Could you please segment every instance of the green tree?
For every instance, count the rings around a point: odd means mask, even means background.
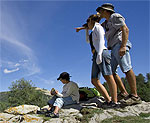
[[[150,82],[150,73],[147,73],[146,76],[147,82]]]
[[[9,87],[10,91],[8,95],[9,95],[8,97],[8,101],[11,105],[12,106],[10,107],[15,106],[26,104],[36,105],[41,107],[42,106],[46,105],[49,98],[50,97],[46,95],[42,92],[37,90],[36,91],[34,86],[33,88],[33,84],[32,81],[29,80],[29,81],[22,79],[18,80],[16,82],[12,82],[12,85]]]
[[[150,83],[149,85],[150,82],[146,81],[146,79],[142,74],[138,74],[140,75],[136,76],[137,88],[137,92],[139,96],[140,96],[142,100],[146,101],[150,101],[150,85],[149,87]]]
[[[105,83],[104,81],[103,85],[106,89],[109,94],[110,94],[109,87],[106,81]]]

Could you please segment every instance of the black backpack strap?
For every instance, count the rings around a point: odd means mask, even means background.
[[[95,96],[97,95],[89,88],[87,89],[90,90],[94,95]]]

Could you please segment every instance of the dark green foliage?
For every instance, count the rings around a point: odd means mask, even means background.
[[[140,117],[150,117],[150,113],[140,113]]]
[[[110,96],[110,94],[109,88],[107,82],[104,82],[103,84],[107,91]]]
[[[140,96],[143,101],[145,101],[149,102],[150,100],[150,73],[148,73],[146,74],[146,78],[141,74],[140,73],[137,77],[136,75],[136,78],[137,92],[139,96]],[[128,93],[130,93],[130,88],[128,83],[126,79],[127,78],[121,78],[122,82],[123,82]],[[109,89],[106,82],[102,85],[104,85],[108,91],[109,93]],[[119,93],[119,88],[118,91]]]
[[[1,92],[0,95],[0,112],[4,110],[10,105],[8,101],[8,93],[10,92]]]
[[[4,99],[0,101],[0,106],[4,107],[2,108],[0,108],[0,111],[2,111],[8,107],[18,106],[21,105],[25,104],[32,105],[36,105],[40,107],[47,105],[47,102],[50,98],[51,97],[46,95],[41,91],[37,90],[36,91],[34,86],[33,88],[33,84],[32,81],[29,81],[22,79],[18,80],[16,82],[12,82],[12,85],[9,87],[10,91],[5,94],[5,99],[3,98]],[[4,95],[3,96],[4,98]]]
[[[137,81],[137,85],[138,89],[137,90],[139,96],[140,96],[142,100],[146,101],[150,101],[150,81],[146,81],[146,78],[141,74],[140,74],[136,77]]]
[[[147,73],[146,76],[147,82],[150,82],[150,73]]]
[[[101,109],[96,109],[88,108],[84,108],[79,112],[83,115],[82,119],[81,117],[76,117],[76,119],[80,121],[82,123],[88,123],[90,118],[94,116],[94,114],[99,114],[103,113],[103,110]]]
[[[140,75],[136,76],[136,80],[137,90],[138,95],[140,96],[143,101],[148,101],[146,102],[150,101],[150,80],[148,77],[147,80],[146,79],[142,74],[138,74]],[[122,78],[122,81],[124,81],[125,86],[128,92],[129,94],[130,92],[130,88],[128,83],[126,79],[124,78]],[[148,72],[147,77],[149,76],[150,73],[149,74]]]

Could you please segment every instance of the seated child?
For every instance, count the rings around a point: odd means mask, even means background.
[[[66,72],[64,72],[60,74],[59,78],[56,79],[59,80],[64,84],[62,93],[60,93],[56,90],[53,88],[52,87],[51,94],[52,95],[54,95],[51,100],[48,101],[49,108],[48,109],[49,111],[53,109],[51,108],[54,108],[54,111],[48,114],[47,116],[54,118],[58,118],[59,116],[58,111],[59,113],[60,107],[61,109],[63,105],[64,106],[77,103],[79,102],[79,89],[78,85],[74,82],[70,81],[70,77],[72,77]]]

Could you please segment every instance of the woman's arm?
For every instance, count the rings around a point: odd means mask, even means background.
[[[84,27],[79,27],[75,28],[76,30],[76,32],[80,32],[79,31],[87,28]]]

